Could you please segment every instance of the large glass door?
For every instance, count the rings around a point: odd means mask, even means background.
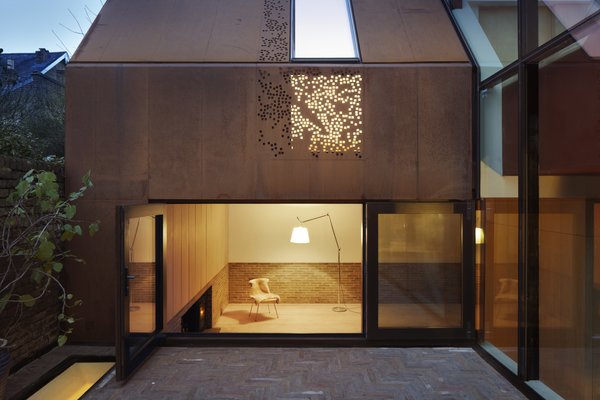
[[[441,339],[468,339],[474,337],[473,237],[472,210],[466,203],[368,203],[367,208],[367,260],[368,282],[368,338],[389,338],[425,340],[436,338]]]
[[[121,257],[119,271],[121,284],[119,288],[117,314],[118,335],[117,342],[117,380],[124,380],[146,359],[161,340],[163,317],[163,275],[164,237],[163,233],[164,223],[162,206],[143,206],[119,207],[120,250]]]

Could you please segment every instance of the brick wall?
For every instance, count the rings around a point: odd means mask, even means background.
[[[338,277],[338,263],[229,263],[229,303],[250,303],[248,280],[261,277],[270,279],[269,286],[272,292],[281,296],[281,303],[337,303]],[[346,263],[341,265],[341,281],[346,303],[362,303],[362,264]]]
[[[409,303],[428,304],[461,303],[462,289],[461,263],[434,264],[420,263],[416,264],[379,264],[379,303],[405,304]]]
[[[13,305],[7,307],[0,317],[0,335],[6,335],[5,327],[11,327],[6,337],[9,341],[11,355],[13,359],[13,366],[36,355],[40,351],[50,345],[55,344],[59,332],[57,321],[60,305],[56,288],[52,287],[51,292],[37,302],[35,306],[31,308],[23,307],[23,312],[15,324],[14,317],[18,312],[17,306]],[[14,188],[23,174],[31,169],[38,169],[51,170],[56,173],[62,190],[63,189],[64,173],[62,168],[51,166],[41,162],[34,162],[27,160],[0,156],[0,221],[7,214],[9,207],[6,199],[12,188]],[[23,279],[23,285],[16,290],[21,293],[32,293],[35,289],[35,283],[29,279]],[[3,264],[0,268],[6,268]]]
[[[129,281],[131,300],[132,303],[153,303],[155,300],[155,263],[129,263],[129,269],[128,273],[135,276],[135,279]]]

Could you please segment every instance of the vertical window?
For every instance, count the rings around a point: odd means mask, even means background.
[[[319,59],[348,60],[359,60],[359,55],[354,24],[349,0],[294,0],[293,9],[292,52],[292,59],[297,61]]]

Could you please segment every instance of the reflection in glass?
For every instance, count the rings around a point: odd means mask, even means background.
[[[599,25],[593,22],[588,27],[572,34],[577,42],[548,57],[539,64],[539,188],[540,192],[539,213],[539,255],[540,383],[565,398],[590,399],[600,397],[600,344],[599,313],[600,285],[598,257],[598,235],[600,223],[598,203],[600,196],[600,144],[598,133],[600,125],[600,59],[592,57],[593,49],[598,42]]]
[[[460,327],[462,322],[461,307],[462,274],[462,214],[380,214],[378,224],[378,254],[379,309],[378,327],[383,328],[448,327]]]
[[[155,279],[155,271],[156,267],[155,252],[155,222],[153,217],[128,218],[126,242],[128,246],[128,273],[130,277],[129,284],[129,325],[130,333],[152,333],[156,328]]]
[[[595,0],[539,0],[538,30],[539,34],[539,45],[543,44],[564,31],[571,28],[582,20],[600,10],[600,4]]]
[[[481,99],[480,171],[481,203],[481,224],[485,237],[484,242],[476,245],[476,252],[481,263],[479,278],[484,288],[483,343],[490,353],[507,367],[516,370],[518,341],[517,340],[518,306],[518,225],[517,130],[517,103],[518,85],[517,77],[513,76],[493,87],[482,92]]]
[[[483,80],[517,59],[518,53],[517,39],[518,35],[517,0],[509,0],[500,2],[487,0],[463,0],[458,7],[453,8],[453,13],[481,69],[481,79]]]

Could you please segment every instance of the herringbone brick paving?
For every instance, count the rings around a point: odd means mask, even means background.
[[[526,398],[472,350],[463,348],[160,348],[125,385],[118,384],[113,379],[92,390],[84,399],[282,399],[286,400],[307,399],[494,399],[494,400]]]

